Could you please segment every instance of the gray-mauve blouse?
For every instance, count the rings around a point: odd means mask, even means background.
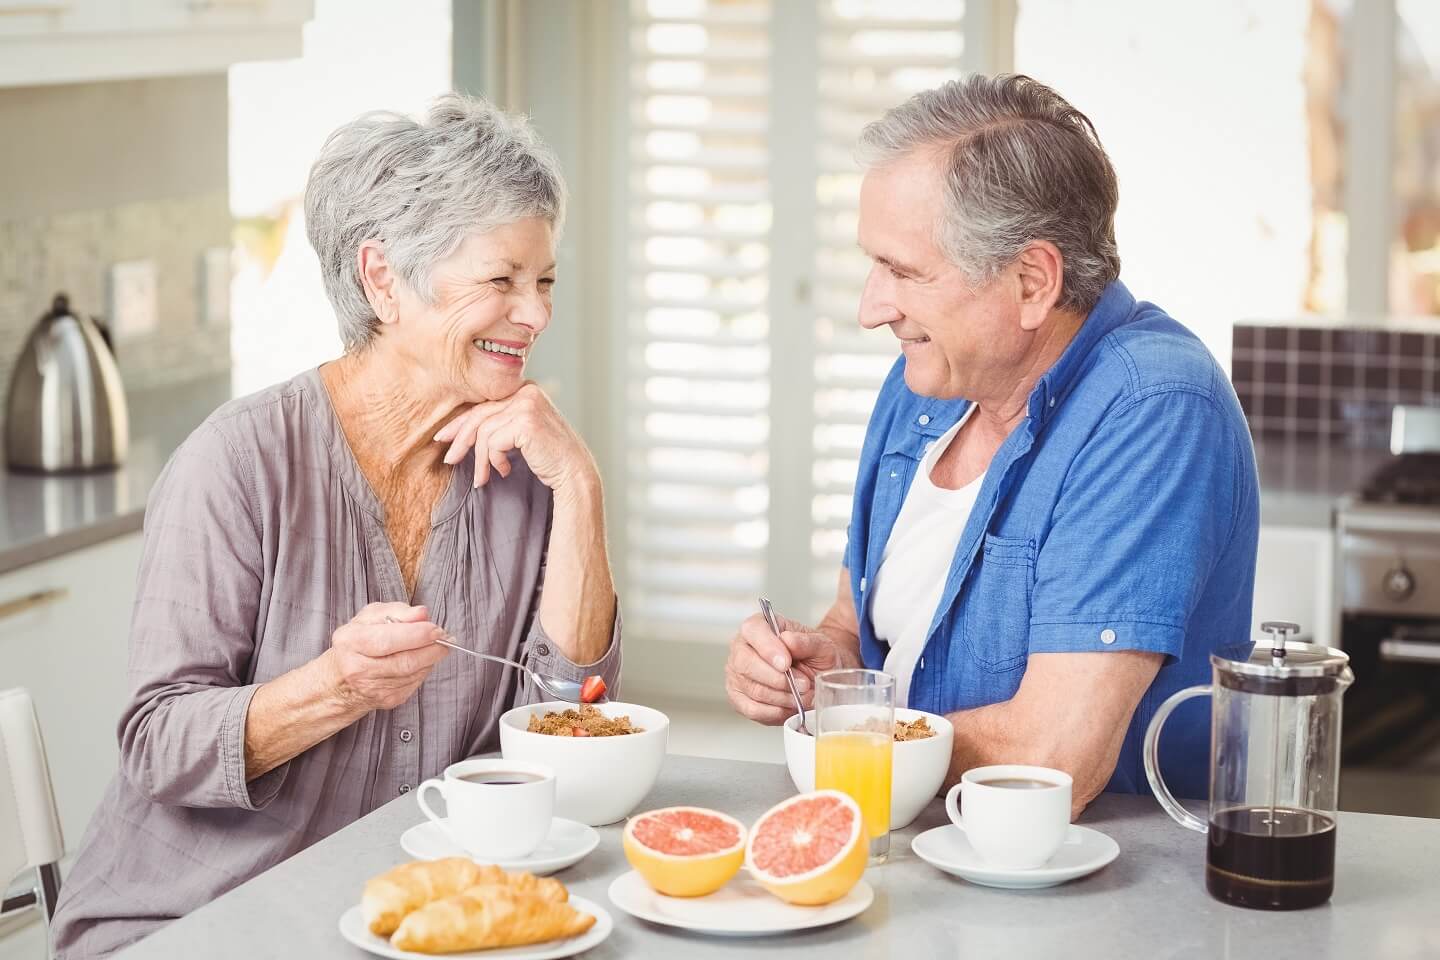
[[[383,509],[352,455],[317,369],[226,405],[210,416],[175,453],[150,495],[129,645],[130,700],[119,722],[120,769],[84,836],[76,862],[64,881],[52,933],[60,957],[102,956],[141,938],[402,794],[466,756],[497,749],[499,716],[508,708],[538,699],[512,670],[458,654],[443,658],[413,697],[395,710],[374,712],[248,785],[244,773],[244,725],[249,701],[259,685],[322,655],[334,631],[370,602],[410,601],[383,526]],[[473,460],[461,463],[435,508],[412,599],[461,642],[524,662],[539,671],[575,679],[597,672],[615,690],[620,666],[620,621],[605,656],[593,666],[571,663],[540,628],[538,610],[552,500],[518,456],[511,475],[472,490]]]

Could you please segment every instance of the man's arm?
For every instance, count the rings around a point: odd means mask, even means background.
[[[1133,713],[1165,659],[1162,654],[1134,651],[1033,654],[1017,692],[1011,700],[949,714],[955,733],[947,788],[970,768],[994,764],[1021,763],[1056,768],[1073,776],[1072,818],[1103,790],[1114,769]]]

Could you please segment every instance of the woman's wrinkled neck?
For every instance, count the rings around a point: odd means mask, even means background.
[[[321,377],[352,448],[362,465],[388,463],[396,470],[440,467],[446,447],[433,441],[434,435],[463,405],[463,401],[437,385],[435,379],[396,356],[370,345],[351,351],[319,368]]]

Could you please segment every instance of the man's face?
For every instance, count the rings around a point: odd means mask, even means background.
[[[943,210],[942,153],[923,149],[897,161],[870,170],[863,179],[860,196],[858,237],[860,247],[873,262],[861,300],[858,322],[868,330],[885,324],[901,342],[906,359],[905,380],[911,391],[927,397],[981,399],[1004,394],[1014,377],[1034,334],[1021,328],[1017,284],[1009,269],[981,288],[972,288],[959,269],[948,261],[935,242],[936,227]]]

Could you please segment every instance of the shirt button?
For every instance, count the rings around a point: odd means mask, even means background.
[[[898,473],[894,471],[891,471],[889,475],[891,479],[894,479],[898,477]]]
[[[411,790],[411,786],[408,783],[400,785],[398,793],[402,795],[407,794]]]
[[[921,414],[918,418],[918,423],[923,426],[928,424],[930,421],[930,417],[926,414]]]
[[[1116,634],[1114,630],[1107,628],[1101,632],[1100,637],[1102,643],[1107,645],[1112,644],[1116,641]]]
[[[535,651],[536,655],[542,657],[548,657],[551,651],[547,644],[541,643],[536,646]]]
[[[399,734],[399,738],[401,742],[408,743],[413,739],[413,733],[408,729],[402,729]]]
[[[1048,406],[1052,408],[1055,406],[1055,398],[1051,397],[1048,402]]]
[[[867,578],[862,577],[860,581],[860,590],[863,591],[867,588]]]

